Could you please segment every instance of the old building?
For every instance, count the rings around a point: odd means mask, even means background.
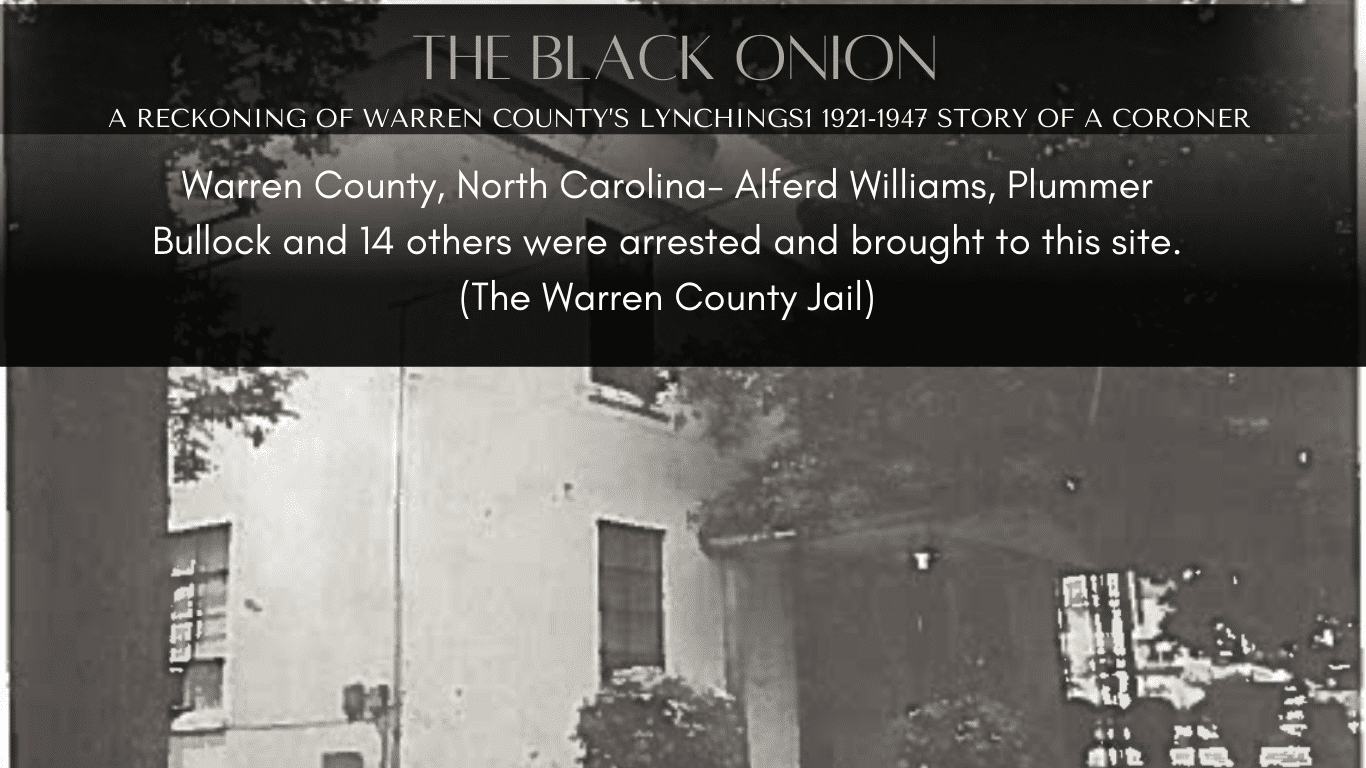
[[[1182,415],[1178,401],[1129,395],[1111,399],[1082,467],[1028,504],[989,494],[971,482],[918,508],[854,515],[821,524],[716,535],[690,524],[689,511],[730,484],[747,454],[720,455],[695,419],[679,419],[664,379],[649,397],[650,368],[414,369],[408,370],[318,369],[297,393],[298,421],[284,424],[261,448],[226,444],[218,474],[175,493],[172,518],[175,543],[171,662],[179,672],[171,741],[172,767],[269,761],[330,766],[380,765],[381,731],[343,716],[342,691],[348,684],[394,685],[401,664],[400,760],[411,768],[454,764],[509,768],[572,764],[575,709],[615,669],[656,666],[705,686],[723,686],[742,701],[753,768],[822,768],[893,764],[885,736],[891,724],[947,696],[983,695],[1019,711],[1046,764],[1072,765],[1086,754],[1165,755],[1186,730],[1244,765],[1277,730],[1276,697],[1292,678],[1308,686],[1317,765],[1351,745],[1359,698],[1348,691],[1357,660],[1349,649],[1308,649],[1292,665],[1274,644],[1309,630],[1314,613],[1339,615],[1355,593],[1343,532],[1351,529],[1350,371],[1256,371],[1215,405]],[[1330,616],[1316,632],[1322,647],[1347,625]],[[1250,516],[1283,533],[1272,540],[1238,523]],[[978,478],[988,462],[978,455],[959,468]],[[1094,732],[1125,741],[1088,743]],[[1174,610],[1164,602],[1181,581]]]
[[[614,668],[655,664],[704,686],[725,684],[722,577],[686,524],[689,507],[727,478],[727,465],[689,429],[678,431],[664,413],[644,406],[581,369],[439,369],[408,372],[399,437],[398,378],[394,369],[315,370],[297,393],[298,422],[286,424],[259,449],[229,444],[217,475],[176,492],[172,517],[178,586],[171,663],[181,669],[182,690],[171,726],[172,767],[252,764],[343,765],[354,759],[378,765],[380,739],[372,723],[347,723],[341,710],[344,685],[394,683],[394,547],[402,557],[402,765],[567,766],[572,762],[571,730],[577,705]],[[395,516],[402,516],[396,545]]]

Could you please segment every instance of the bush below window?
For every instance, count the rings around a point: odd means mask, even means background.
[[[587,768],[748,768],[746,733],[740,709],[735,699],[718,690],[699,691],[677,677],[661,675],[657,670],[639,668],[618,672],[601,691],[582,705],[574,738],[583,749],[579,764]]]

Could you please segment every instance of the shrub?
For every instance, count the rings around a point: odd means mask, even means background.
[[[581,706],[574,739],[583,748],[579,763],[585,768],[747,768],[747,738],[739,706],[731,696],[719,690],[698,691],[678,677],[666,676],[652,670],[636,669],[619,673],[599,692]]]
[[[937,700],[893,721],[889,729],[898,768],[1029,768],[1034,765],[1033,750],[1021,712],[993,699],[975,693]]]

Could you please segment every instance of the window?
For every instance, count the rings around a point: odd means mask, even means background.
[[[640,366],[636,367],[590,367],[590,378],[596,389],[590,396],[590,401],[635,413],[662,422],[672,420],[665,403],[672,393],[676,380],[675,372],[670,369]]]
[[[227,631],[228,526],[221,525],[172,534],[172,570],[173,590],[170,623],[170,670],[176,681],[172,709],[174,713],[221,708]]]
[[[592,363],[636,363],[652,361],[654,356],[654,305],[645,306],[646,293],[654,290],[653,259],[650,254],[626,255],[620,248],[622,233],[588,220],[585,227],[586,236],[602,236],[608,243],[603,254],[590,254],[588,258],[588,285],[591,292],[637,292],[641,298],[640,308],[634,311],[622,309],[590,312],[589,357]]]
[[[1131,703],[1136,683],[1133,628],[1135,623],[1135,609],[1140,610],[1137,581],[1132,571],[1067,575],[1061,581],[1060,641],[1068,667],[1065,671],[1068,698],[1089,701],[1098,706],[1127,708]]]
[[[332,752],[323,754],[322,764],[322,768],[363,768],[364,764],[363,758],[361,754],[357,752]]]
[[[662,590],[662,531],[603,521],[599,525],[599,599],[601,627],[600,672],[605,683],[615,671],[636,667],[664,668]]]
[[[184,668],[181,703],[184,710],[197,710],[218,709],[222,707],[223,671],[223,659],[209,659],[192,661]]]

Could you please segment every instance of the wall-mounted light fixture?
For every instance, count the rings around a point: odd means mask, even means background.
[[[932,547],[928,546],[923,546],[912,551],[909,559],[913,570],[917,572],[925,572],[929,571],[935,562],[941,557],[941,553]]]

